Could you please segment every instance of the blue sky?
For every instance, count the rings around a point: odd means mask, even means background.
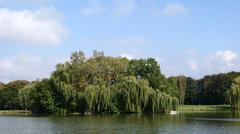
[[[207,74],[212,74],[233,71],[240,71],[240,61],[239,57],[240,51],[240,16],[240,1],[236,0],[203,0],[199,1],[181,0],[71,0],[67,1],[63,0],[0,0],[0,81],[7,82],[11,80],[22,79],[33,80],[37,78],[41,78],[48,77],[53,70],[56,63],[63,62],[67,60],[72,51],[83,50],[89,57],[93,50],[105,51],[105,55],[126,57],[130,59],[135,58],[139,58],[154,57],[160,64],[162,73],[168,76],[180,74],[199,78]]]

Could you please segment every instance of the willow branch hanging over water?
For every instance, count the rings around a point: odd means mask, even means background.
[[[49,79],[45,79],[27,84],[18,91],[19,107],[22,109],[29,109],[36,113],[69,113],[78,112],[83,114],[87,112],[94,113],[119,113],[121,112],[134,113],[151,112],[149,113],[163,112],[171,110],[176,110],[179,104],[178,96],[176,94],[178,90],[175,79],[167,79],[160,71],[160,67],[154,58],[144,59],[139,59],[129,60],[125,58],[104,56],[103,52],[94,51],[93,56],[89,58],[85,57],[84,53],[80,51],[81,52],[74,52],[71,56],[70,61],[57,65],[55,70]]]
[[[230,102],[232,109],[240,109],[240,77],[237,77],[234,81],[232,85],[230,91],[229,89],[228,94],[230,101]]]

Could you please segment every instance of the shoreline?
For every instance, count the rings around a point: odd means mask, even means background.
[[[181,113],[192,112],[223,112],[227,111],[225,112],[231,111],[231,106],[229,105],[183,105],[179,106],[179,107],[177,111]],[[0,116],[29,116],[33,115],[31,111],[27,110],[0,110]],[[70,116],[73,115],[81,115],[78,113],[71,113],[67,114],[67,116],[70,115]],[[87,115],[89,115],[88,113]]]
[[[15,116],[28,115],[32,115],[32,112],[27,110],[0,110],[0,116],[6,116],[4,115],[9,116]]]
[[[179,105],[178,111],[181,112],[218,112],[218,111],[222,112],[226,111],[230,111],[232,110],[230,105],[181,105],[180,107]]]

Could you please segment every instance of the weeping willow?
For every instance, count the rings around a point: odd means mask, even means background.
[[[240,77],[239,77],[235,79],[232,85],[230,91],[229,89],[228,94],[230,102],[232,109],[240,109]]]
[[[76,91],[71,83],[71,76],[69,72],[69,63],[64,63],[66,64],[59,64],[56,66],[57,70],[52,74],[51,78],[56,86],[56,95],[57,93],[60,97],[61,95],[61,99],[64,99],[59,103],[64,106],[59,106],[62,107],[64,109],[66,108],[69,112],[73,112],[75,111],[77,106],[77,102],[78,96],[77,91]]]
[[[178,99],[171,96],[159,90],[155,90],[150,87],[148,81],[143,79],[139,80],[134,76],[123,77],[117,80],[114,84],[110,85],[108,83],[104,83],[101,79],[97,80],[94,85],[89,85],[82,91],[77,91],[71,83],[71,78],[66,71],[63,66],[59,66],[59,72],[55,72],[56,74],[52,78],[56,86],[57,91],[64,99],[64,104],[66,108],[70,107],[71,109],[67,111],[73,111],[75,110],[81,113],[87,112],[96,113],[109,113],[118,111],[119,112],[137,113],[148,112],[154,113],[161,112],[165,112],[169,110],[176,110],[179,104]]]
[[[139,88],[140,86],[138,82],[135,78],[136,77],[126,77],[123,81],[117,84],[115,88],[116,88],[118,99],[119,102],[122,107],[122,111],[129,112],[141,112],[142,106],[140,100],[141,97],[144,97],[140,95],[141,93],[141,89]],[[143,99],[142,101],[144,101]]]
[[[116,84],[114,88],[116,93],[115,94],[121,107],[122,108],[120,108],[122,112],[135,112],[133,113],[140,112],[153,112],[151,113],[160,112],[164,112],[168,110],[176,110],[179,104],[179,102],[177,98],[172,97],[165,93],[159,91],[161,90],[155,90],[149,87],[148,81],[144,80],[137,80],[134,76],[130,76],[125,78],[122,82]]]
[[[108,108],[111,102],[111,93],[110,89],[105,86],[101,85],[103,86],[96,85],[98,86],[89,85],[91,86],[86,87],[85,92],[84,90],[84,95],[86,102],[88,110],[92,112],[93,113],[98,113],[102,112],[107,111]]]
[[[169,95],[165,93],[160,91],[161,90],[152,90],[149,98],[148,109],[147,110],[153,113],[160,112],[165,112],[171,110],[176,110],[179,104],[179,102],[178,98],[174,97],[172,97]]]
[[[35,85],[33,84],[29,84],[31,85],[26,85],[26,86],[19,90],[18,99],[19,97],[19,103],[21,107],[21,108],[26,110],[30,109],[31,102],[30,100],[31,96],[30,98],[30,93],[34,88]]]

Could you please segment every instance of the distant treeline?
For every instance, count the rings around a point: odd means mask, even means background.
[[[166,78],[160,71],[160,66],[155,59],[151,58],[145,59],[137,59],[129,60],[126,58],[105,56],[103,52],[94,51],[92,57],[86,58],[83,51],[71,53],[70,61],[56,65],[56,70],[51,74],[50,78],[28,82],[23,80],[12,81],[6,84],[0,82],[0,110],[30,110],[34,113],[39,114],[50,114],[57,113],[64,114],[76,112],[83,114],[87,112],[94,114],[99,113],[115,113],[128,112],[126,113],[147,112],[153,113],[160,112],[165,112],[171,110],[176,110],[179,104],[235,104],[232,106],[237,106],[239,101],[238,85],[236,79],[240,74],[236,72],[207,76],[199,80],[195,80],[189,77],[181,76]],[[232,89],[235,84],[235,90]]]
[[[196,104],[211,105],[215,105],[230,104],[230,98],[231,96],[229,94],[232,89],[232,87],[236,82],[237,84],[237,79],[240,75],[240,73],[238,72],[232,72],[228,73],[223,73],[214,75],[206,76],[201,79],[197,80],[194,79],[189,77],[185,77],[185,79],[184,79],[186,83],[184,104]]]

